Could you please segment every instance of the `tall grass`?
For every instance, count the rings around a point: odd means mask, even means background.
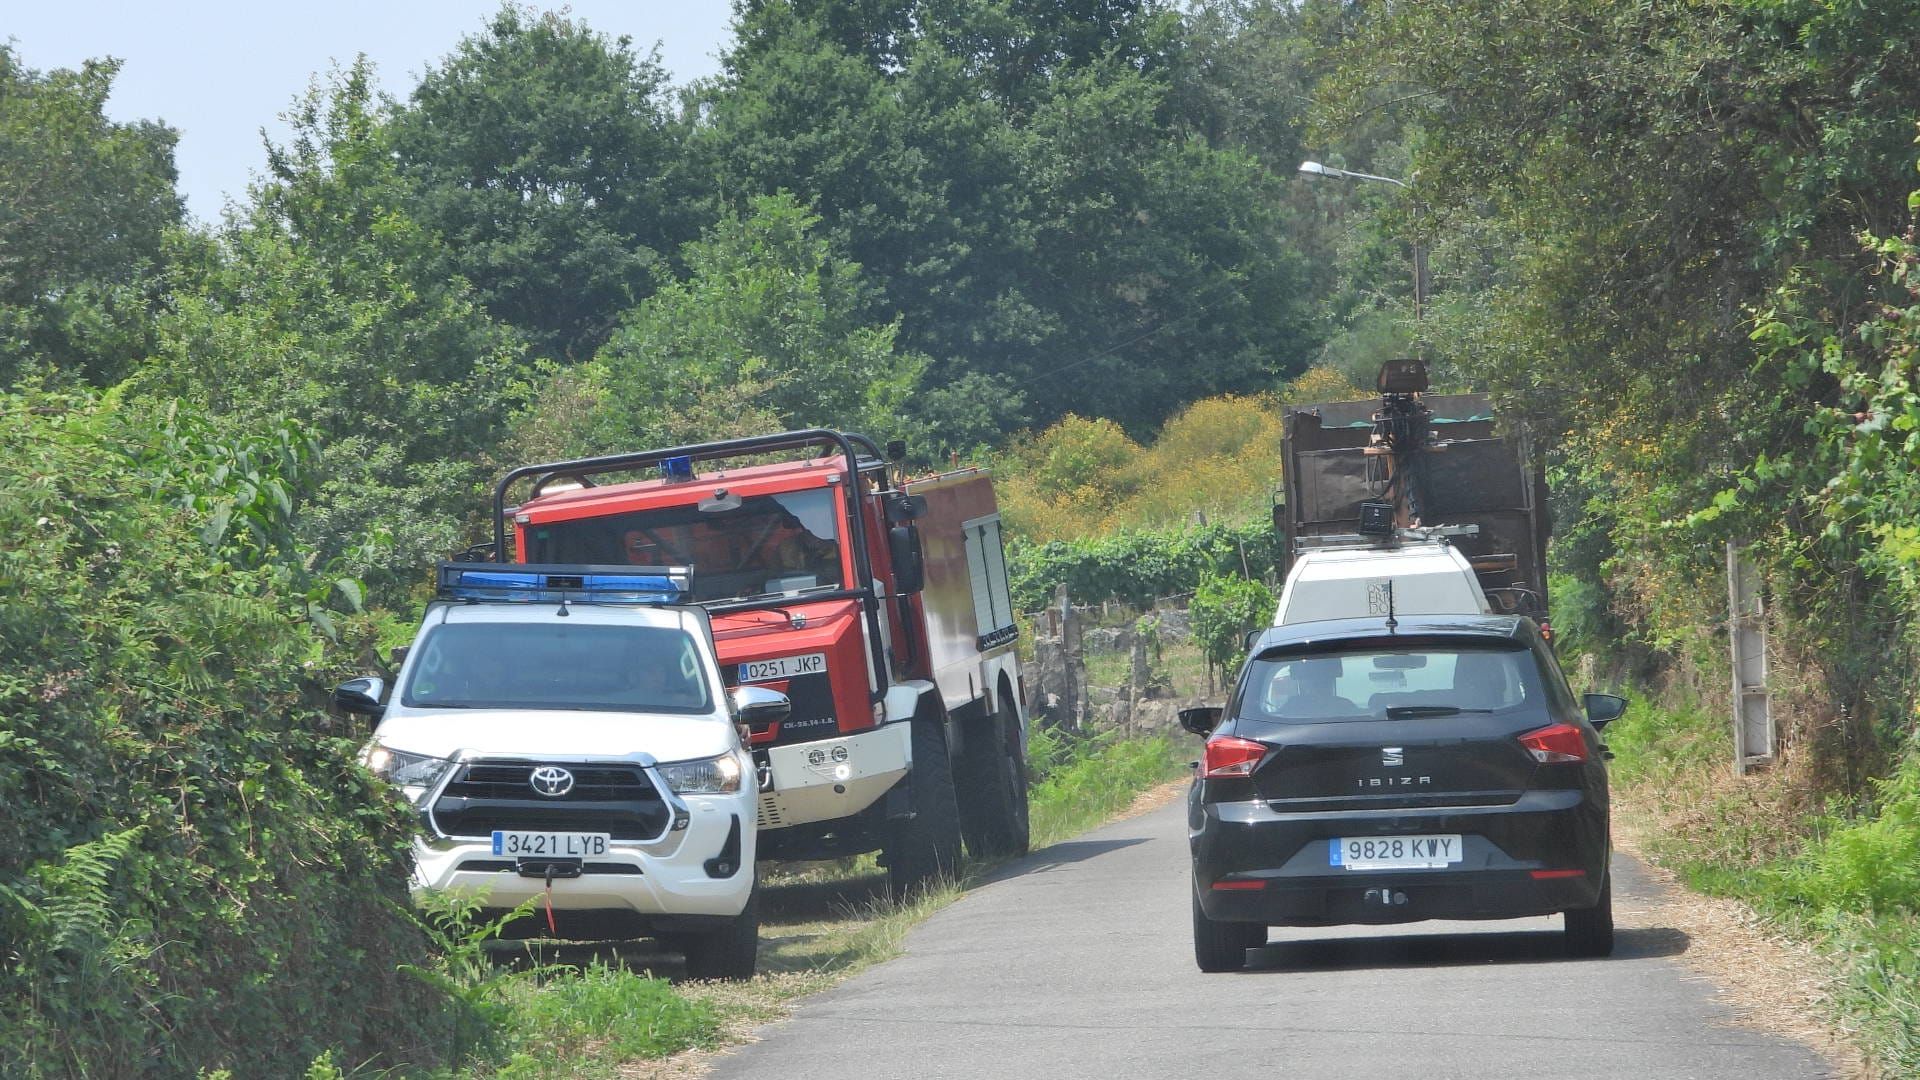
[[[1862,1050],[1890,1076],[1920,1076],[1920,760],[1910,755],[1892,777],[1877,786],[1872,807],[1853,815],[1807,813],[1781,778],[1761,776],[1730,784],[1731,745],[1724,718],[1695,704],[1665,709],[1638,704],[1605,735],[1617,758],[1612,771],[1621,812],[1647,827],[1650,854],[1702,892],[1739,898],[1791,936],[1814,942],[1832,959],[1831,1008],[1836,1025],[1857,1035]]]
[[[1139,794],[1185,775],[1187,770],[1171,737],[1163,734],[1145,738],[1125,738],[1114,732],[1083,738],[1064,737],[1051,729],[1037,728],[1030,735],[1028,753],[1030,767],[1039,778],[1030,791],[1029,799],[1033,847],[1040,847],[1066,839],[1099,824],[1128,807]]]

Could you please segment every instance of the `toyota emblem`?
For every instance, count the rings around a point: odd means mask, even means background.
[[[561,797],[571,791],[575,782],[573,774],[567,769],[555,766],[544,766],[535,769],[530,775],[529,784],[537,794],[549,797]]]

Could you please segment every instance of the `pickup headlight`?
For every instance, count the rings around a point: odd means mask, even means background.
[[[376,743],[369,747],[362,760],[366,767],[377,776],[399,787],[409,800],[417,806],[423,803],[447,772],[456,765],[454,761],[394,749]]]
[[[741,790],[743,771],[738,759],[734,754],[728,753],[709,759],[660,765],[657,771],[676,794],[731,794]]]

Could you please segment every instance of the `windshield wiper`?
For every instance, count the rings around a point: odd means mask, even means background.
[[[1467,708],[1443,705],[1408,705],[1404,706],[1390,706],[1385,710],[1387,719],[1449,716],[1467,713],[1485,714],[1492,713],[1493,709],[1475,708]]]

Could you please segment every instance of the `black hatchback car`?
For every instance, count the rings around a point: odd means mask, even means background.
[[[1548,644],[1530,619],[1477,614],[1327,621],[1272,627],[1255,641],[1227,707],[1184,710],[1181,725],[1209,738],[1189,798],[1195,956],[1202,971],[1238,970],[1250,949],[1265,945],[1268,927],[1396,923],[1433,919],[1500,919],[1564,912],[1566,948],[1575,956],[1605,956],[1612,948],[1608,783],[1598,730],[1621,714],[1627,702],[1607,694],[1574,698]]]

